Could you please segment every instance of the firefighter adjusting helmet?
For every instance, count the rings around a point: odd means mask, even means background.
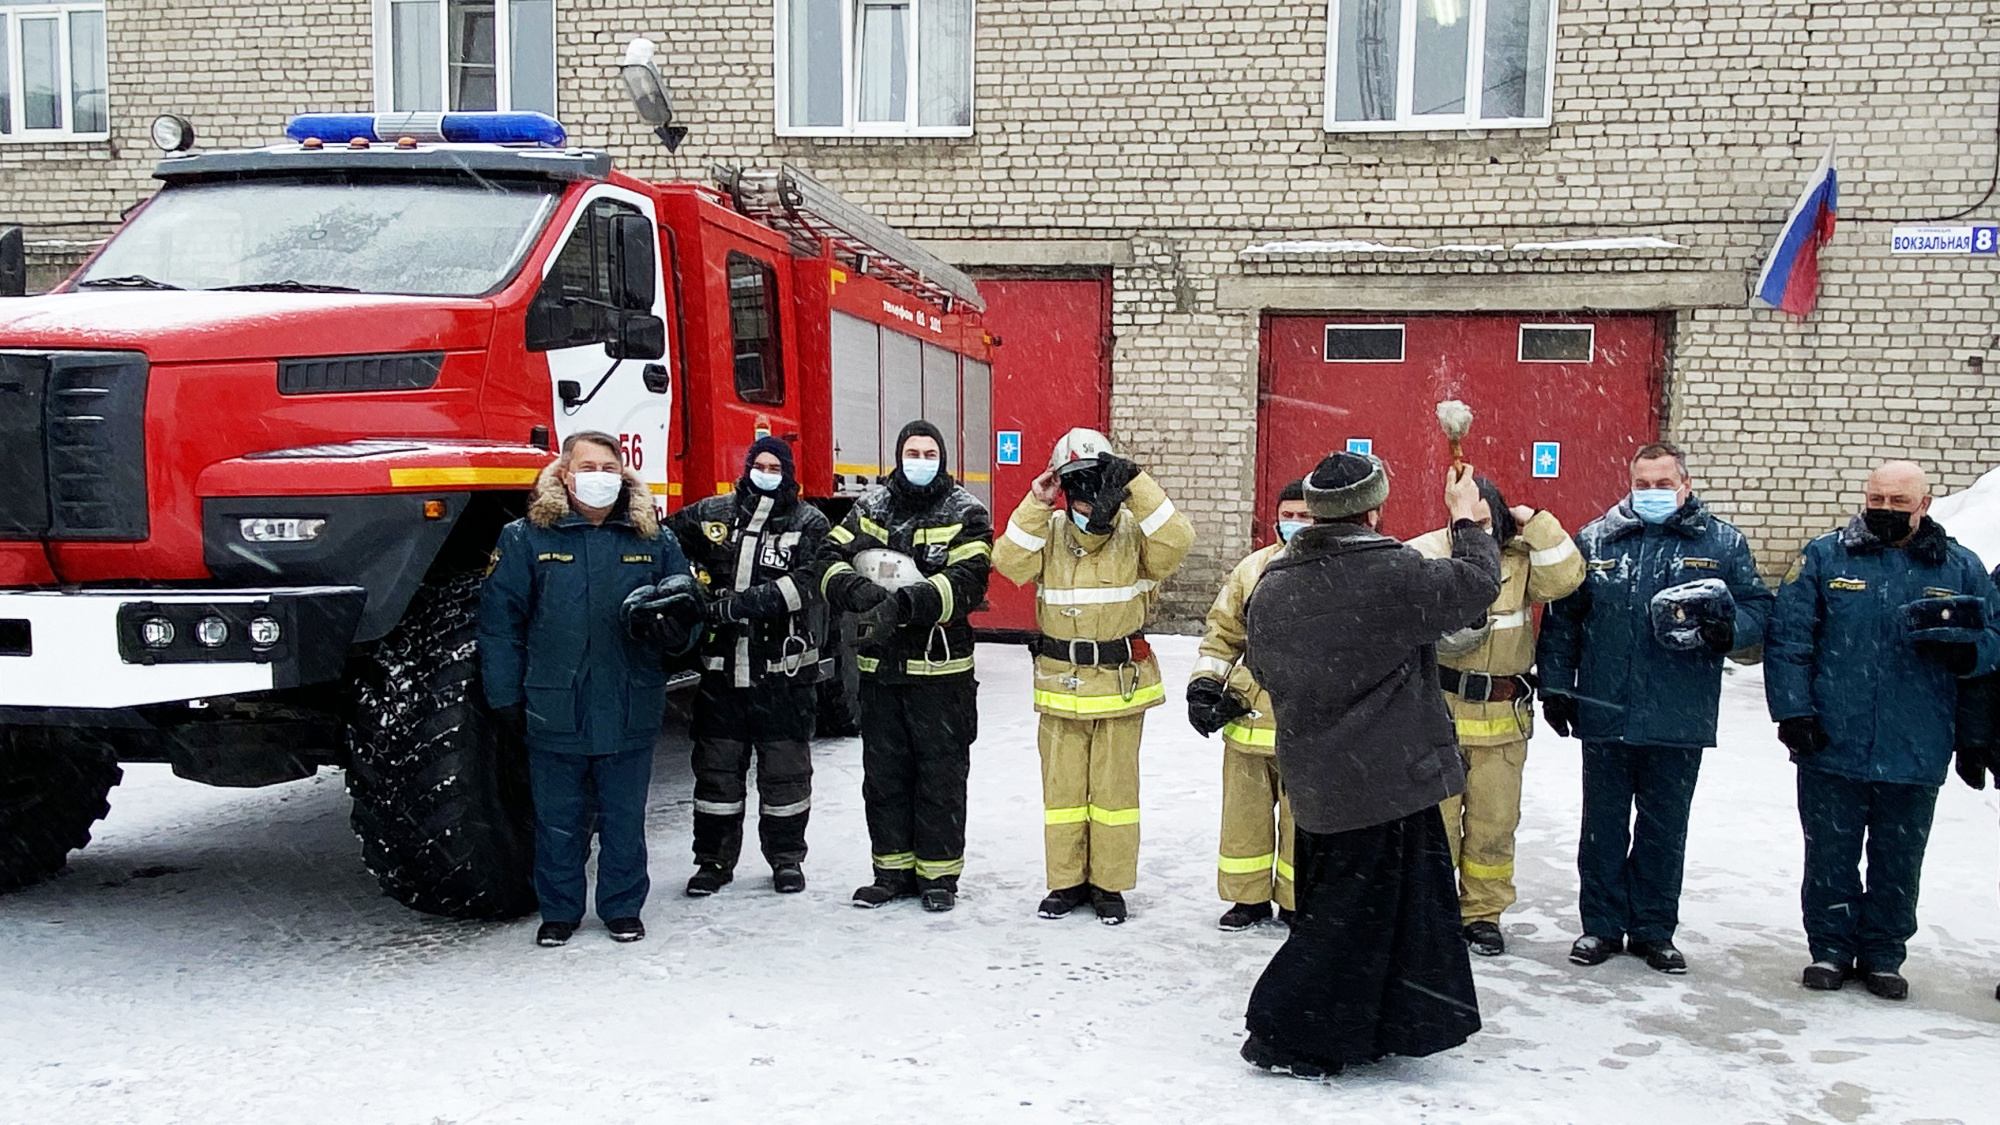
[[[1056,444],[1050,457],[1049,468],[1061,479],[1076,471],[1097,468],[1099,454],[1117,455],[1109,437],[1093,429],[1078,427],[1067,432]]]

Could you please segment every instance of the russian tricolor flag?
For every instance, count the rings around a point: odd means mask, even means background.
[[[1830,240],[1835,225],[1838,199],[1837,175],[1833,165],[1836,148],[1831,143],[1797,200],[1760,272],[1752,300],[1803,317],[1811,313],[1817,301],[1819,272],[1817,258],[1819,247]]]

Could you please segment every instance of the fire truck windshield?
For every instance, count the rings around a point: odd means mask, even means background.
[[[492,293],[513,277],[553,210],[563,186],[549,181],[459,177],[393,178],[359,176],[279,177],[174,185],[158,193],[104,248],[71,288],[245,289],[290,292],[346,292],[464,297]]]

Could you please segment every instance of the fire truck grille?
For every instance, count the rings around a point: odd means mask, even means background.
[[[443,364],[443,352],[420,352],[291,359],[278,363],[279,393],[287,395],[366,392],[427,389],[435,385]]]
[[[0,538],[93,541],[140,541],[149,531],[146,479],[145,408],[148,368],[144,354],[120,352],[15,352],[0,352],[0,482]]]

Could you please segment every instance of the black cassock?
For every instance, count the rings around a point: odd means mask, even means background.
[[[1290,934],[1252,991],[1246,1019],[1249,1032],[1270,1045],[1334,1070],[1390,1055],[1423,1056],[1458,1046],[1481,1027],[1467,948],[1462,937],[1457,890],[1441,813],[1433,806],[1381,825],[1332,834],[1296,831],[1295,854],[1297,908]]]

